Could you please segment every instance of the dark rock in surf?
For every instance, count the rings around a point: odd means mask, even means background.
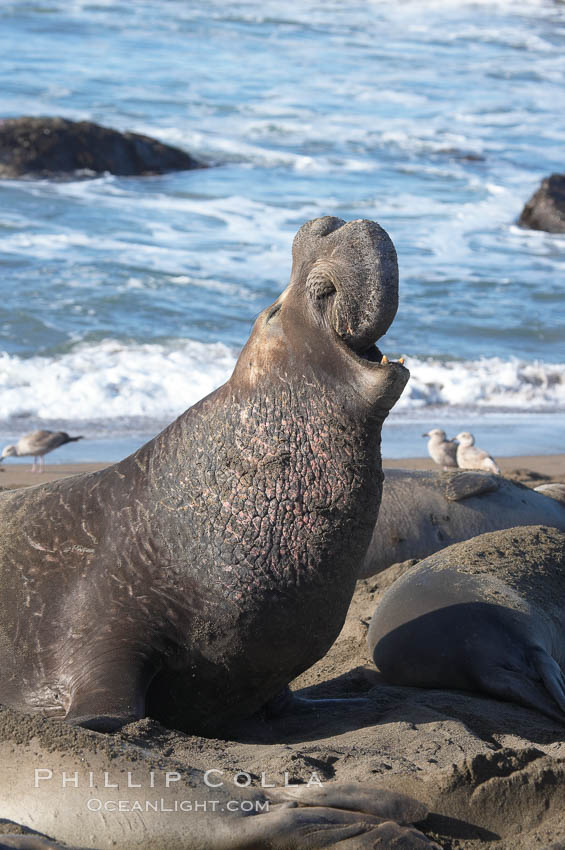
[[[555,233],[565,233],[565,174],[553,174],[549,177],[544,179],[538,189],[526,204],[522,212],[518,224],[523,227]]]
[[[54,177],[78,172],[95,173],[109,172],[113,174],[125,176],[162,174],[170,171],[187,170],[206,167],[185,152],[147,136],[128,132],[123,133],[88,121],[76,122],[61,118],[33,117],[21,117],[0,120],[0,177],[7,178],[28,177]]]

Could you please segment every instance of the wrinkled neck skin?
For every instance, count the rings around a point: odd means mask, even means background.
[[[276,328],[266,341],[260,321],[240,357],[232,378],[221,388],[181,416],[153,443],[150,462],[151,484],[165,508],[163,537],[181,542],[195,570],[209,573],[216,590],[242,604],[242,593],[258,587],[281,593],[287,585],[326,583],[333,578],[350,591],[376,519],[381,493],[380,428],[388,412],[386,386],[376,402],[374,389],[329,332],[314,334],[295,317],[291,334]]]

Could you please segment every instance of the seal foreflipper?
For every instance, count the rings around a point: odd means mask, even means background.
[[[542,648],[531,648],[526,654],[526,663],[519,670],[506,668],[500,665],[485,668],[479,675],[479,684],[484,691],[496,697],[518,703],[538,711],[561,723],[565,723],[565,679],[557,662]]]
[[[500,477],[494,474],[478,472],[460,472],[453,473],[445,473],[445,498],[449,501],[459,501],[473,496],[477,496],[498,490],[500,486]]]
[[[66,720],[73,724],[101,732],[112,732],[131,722],[138,720],[145,716],[145,705],[147,689],[155,673],[155,666],[150,663],[150,659],[141,659],[139,653],[117,652],[101,654],[101,658],[85,657],[80,675],[74,678],[71,702],[66,714]]]
[[[565,678],[559,664],[545,650],[541,649],[536,651],[536,666],[546,688],[560,708],[565,721]]]

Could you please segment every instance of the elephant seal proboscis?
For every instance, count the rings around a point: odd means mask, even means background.
[[[381,504],[375,529],[360,571],[360,579],[377,574],[393,564],[412,559],[419,560],[454,543],[491,531],[523,525],[548,525],[565,531],[565,487],[561,485],[543,485],[535,491],[494,474],[471,471],[415,471],[400,469],[386,469]]]
[[[66,723],[0,708],[0,819],[26,825],[44,836],[13,836],[7,846],[30,850],[64,849],[58,842],[54,848],[49,839],[83,848],[135,850],[248,850],[267,847],[276,850],[310,850],[330,846],[360,850],[401,846],[413,850],[439,850],[438,846],[410,825],[426,818],[427,808],[407,795],[353,783],[262,788],[259,783],[244,787],[220,771],[191,769],[176,760],[117,737],[73,727]],[[0,848],[4,837],[0,832]]]
[[[565,722],[565,581],[565,532],[539,525],[487,533],[450,547],[427,558],[395,582],[384,595],[372,618],[368,637],[375,664],[387,680],[395,684],[432,688],[458,688],[481,692],[535,709],[560,722]]]
[[[375,222],[324,217],[303,225],[294,239],[291,283],[273,305],[261,313],[228,382],[184,413],[158,436],[123,461],[101,471],[5,494],[0,497],[0,578],[3,591],[0,601],[0,702],[18,709],[63,717],[77,724],[106,732],[147,714],[168,725],[199,734],[221,734],[233,723],[252,715],[327,651],[341,629],[377,515],[382,486],[380,427],[405,386],[409,374],[401,363],[389,362],[373,344],[388,328],[396,312],[398,275],[395,249],[386,233]]]

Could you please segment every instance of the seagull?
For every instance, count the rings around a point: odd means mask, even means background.
[[[441,429],[435,428],[421,435],[429,438],[427,446],[429,454],[434,462],[446,469],[453,468],[458,466],[456,457],[457,449],[457,443],[453,440],[447,440],[445,431]]]
[[[501,471],[497,464],[487,451],[481,449],[474,446],[475,438],[470,432],[462,432],[454,438],[460,443],[457,449],[457,462],[459,467],[463,469],[478,469],[494,473],[500,475]]]
[[[55,432],[47,430],[37,430],[27,434],[20,438],[17,444],[5,446],[0,457],[0,461],[6,457],[15,456],[33,456],[34,460],[31,471],[44,471],[45,467],[44,455],[69,442],[77,441],[83,438],[83,436],[71,437],[65,432],[59,431]]]

